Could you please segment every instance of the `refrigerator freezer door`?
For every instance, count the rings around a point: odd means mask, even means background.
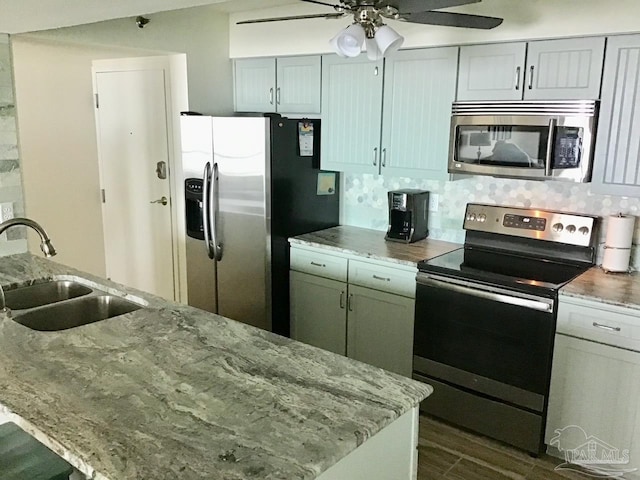
[[[189,305],[215,313],[217,309],[216,298],[216,263],[208,257],[205,241],[185,236],[187,279],[187,292]],[[202,178],[206,162],[212,162],[213,156],[211,117],[197,116],[182,116],[181,121],[182,158],[183,178]]]
[[[217,264],[218,314],[265,329],[270,330],[270,316],[266,313],[271,304],[267,300],[267,293],[270,288],[267,274],[269,261],[267,207],[265,186],[268,173],[269,155],[269,119],[240,117],[222,118],[216,117],[212,118],[214,161],[218,167],[218,205],[217,240],[222,246],[222,258]]]

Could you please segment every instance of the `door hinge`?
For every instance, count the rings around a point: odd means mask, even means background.
[[[93,94],[95,95],[95,104],[96,108],[99,108],[99,97],[98,93]]]
[[[101,197],[102,203],[106,203],[105,189],[101,189]]]

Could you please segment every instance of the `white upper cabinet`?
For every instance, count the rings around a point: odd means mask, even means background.
[[[448,47],[398,52],[385,63],[382,131],[381,142],[381,173],[386,175],[443,180],[448,178],[446,167],[448,155],[451,105],[455,98],[455,89],[457,74],[458,47]]]
[[[378,173],[380,162],[380,131],[382,107],[383,62],[370,62],[365,55],[354,58],[342,58],[335,55],[323,56],[322,85],[322,106],[321,165],[323,169],[367,173]]]
[[[488,100],[551,100],[596,99],[600,97],[600,90],[605,43],[604,37],[590,37],[586,38],[551,40],[497,44],[463,46],[460,50],[460,64],[458,92],[458,101]]]
[[[604,70],[601,106],[596,143],[593,179],[593,192],[612,195],[640,196],[640,109],[638,105],[640,98],[640,35],[624,35],[608,39],[606,60]]]
[[[384,71],[382,62],[371,62],[363,55],[354,59],[345,59],[332,55],[323,58],[322,104],[323,118],[322,147],[322,168],[332,170],[394,175],[417,178],[447,179],[446,166],[451,105],[455,97],[458,51],[458,47],[446,47],[395,52],[393,57],[385,60]]]
[[[521,100],[524,83],[524,70],[526,50],[526,42],[464,46],[460,48],[459,80],[457,97],[458,101],[487,100]]]
[[[316,114],[320,114],[321,74],[321,56],[316,56],[245,59],[238,59],[234,61],[235,104],[235,112],[258,112]]]
[[[531,42],[528,44],[526,78],[527,82],[524,92],[524,99],[536,100],[555,99],[561,100],[576,99],[599,99],[605,46],[605,37],[587,37],[589,38],[569,39]]]

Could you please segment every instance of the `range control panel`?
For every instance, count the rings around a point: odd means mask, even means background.
[[[538,209],[529,209],[468,203],[467,205],[463,227],[467,230],[486,232],[551,241],[580,246],[588,246],[592,244],[597,217],[586,215]]]

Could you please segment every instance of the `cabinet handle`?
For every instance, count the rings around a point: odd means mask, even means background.
[[[273,87],[271,88],[270,89],[270,98],[269,102],[272,106],[274,103],[274,91]]]
[[[378,150],[376,146],[373,150],[374,156],[373,162],[373,166],[377,166],[377,162]]]
[[[521,68],[519,65],[516,69],[515,84],[515,90],[519,90],[520,84]]]
[[[382,150],[382,161],[381,163],[382,167],[386,167],[386,148],[385,148],[383,149]]]
[[[374,274],[373,276],[372,274],[373,279],[374,279],[382,281],[390,282],[391,280],[390,278],[386,277],[381,277]]]
[[[533,80],[534,72],[534,68],[533,64],[530,68],[530,73],[528,85],[528,89],[531,90],[533,89]]]
[[[620,327],[613,327],[595,322],[593,322],[593,326],[599,328],[610,331],[614,331],[618,332],[622,331]]]
[[[348,311],[353,311],[353,310],[352,306],[353,294],[349,294],[347,300],[347,305]]]
[[[276,90],[276,101],[277,105],[280,105],[281,101],[281,90],[279,86]]]
[[[340,296],[340,308],[342,309],[346,308],[345,307],[344,301],[345,291],[341,291]]]
[[[326,268],[326,264],[322,264],[311,261],[310,264],[314,266],[325,268]]]
[[[379,68],[376,66],[374,69],[374,76],[378,76],[379,72]]]

